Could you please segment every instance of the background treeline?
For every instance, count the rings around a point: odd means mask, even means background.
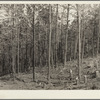
[[[79,4],[81,5],[75,4],[61,4],[63,5],[57,4],[50,5],[48,4],[0,4],[0,23],[1,21],[0,28],[0,75],[3,75],[11,73],[13,74],[18,73],[27,72],[33,68],[33,77],[35,80],[35,68],[40,68],[45,67],[49,69],[48,71],[49,75],[48,78],[50,78],[50,69],[52,68],[56,68],[59,66],[65,66],[66,68],[66,61],[71,61],[79,59],[78,60],[79,64],[79,68],[83,58],[84,58],[97,56],[100,51],[99,35],[100,33],[100,8],[99,4]]]

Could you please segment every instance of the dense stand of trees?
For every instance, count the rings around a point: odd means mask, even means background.
[[[12,75],[14,79],[15,75],[23,72],[27,72],[33,68],[33,81],[35,81],[35,68],[39,67],[40,69],[44,67],[48,68],[47,72],[48,74],[48,80],[50,83],[50,77],[51,69],[54,68],[54,69],[62,65],[67,68],[67,61],[70,61],[77,60],[78,70],[79,79],[81,79],[81,64],[83,59],[87,57],[93,57],[98,56],[98,55],[100,51],[100,34],[100,5],[96,4],[92,5],[88,4],[61,4],[63,5],[55,4],[52,5],[50,4],[2,4],[0,6],[1,10],[0,29],[0,74],[1,76],[7,74],[12,74]]]

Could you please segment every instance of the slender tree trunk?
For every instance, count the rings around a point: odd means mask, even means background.
[[[53,46],[51,45],[52,46],[51,49],[51,64],[52,68],[54,68],[53,59]]]
[[[83,29],[83,39],[82,50],[82,60],[83,62],[84,55],[84,51],[85,39],[85,33]]]
[[[92,37],[92,56],[94,59],[94,39],[95,27],[95,22],[94,20],[94,25]]]
[[[81,52],[82,56],[81,54],[82,60],[83,63],[84,54],[84,50],[85,40],[85,33],[84,29],[85,31],[84,27],[84,23],[85,25],[84,20],[84,4],[83,7],[83,14],[82,27],[82,31],[81,40],[83,40],[82,43],[82,54]]]
[[[25,65],[25,73],[27,71],[28,65],[27,53],[27,27],[26,29],[26,54]]]
[[[75,41],[75,48],[74,55],[74,59],[78,58],[77,57],[77,53],[78,41],[78,36],[76,32],[76,34],[75,38],[76,36]]]
[[[22,46],[21,43],[21,41],[19,44],[19,49],[20,47],[19,52],[19,57],[21,61],[21,56],[22,54],[21,49],[22,51],[21,46]],[[19,30],[19,39],[20,41],[21,30],[21,24],[19,27],[20,32]],[[19,72],[21,72],[21,66],[22,68],[21,63],[23,62],[20,61],[19,65],[20,63]]]
[[[75,48],[74,55],[74,59],[78,58],[77,57],[77,53],[78,45],[78,36],[77,32],[78,34],[78,30],[76,33],[75,40]],[[78,10],[77,12],[77,27],[78,25]]]
[[[61,28],[61,61],[64,65],[63,59],[64,61],[64,56],[63,58],[64,54],[63,43],[63,19],[64,11],[64,7],[63,10],[61,17],[61,26],[60,24]]]
[[[38,65],[40,68],[40,22],[38,20]]]
[[[18,65],[17,69],[17,73],[19,73],[19,30],[17,33],[17,40],[18,44],[18,48],[17,52],[18,50],[17,54],[18,52],[17,57],[17,65]]]
[[[46,27],[46,37],[45,35],[46,39],[45,37],[46,42],[46,46],[48,45],[48,41],[47,43],[48,39],[48,29]],[[46,59],[46,66],[48,66],[48,59]],[[48,50],[46,49],[46,53],[47,53],[46,57],[48,57]],[[49,47],[45,47],[47,48]]]
[[[99,6],[99,32],[96,33],[98,33],[97,36],[98,34],[97,45],[97,56],[98,58],[99,48],[99,40],[100,36],[99,38],[100,30],[100,3]]]
[[[67,30],[65,34],[65,45],[64,58],[64,68],[66,66],[66,62],[67,50],[67,44],[68,32],[68,27],[69,19],[68,21],[69,17],[69,7],[70,5],[68,3],[67,12]]]
[[[55,38],[56,42],[54,43],[56,43],[55,48],[56,48],[55,53],[55,66],[57,69],[58,64],[57,60],[58,62],[58,55],[57,57],[58,51],[57,52],[58,47],[57,49],[58,45],[58,5],[57,3],[56,14],[56,37]]]
[[[14,33],[12,28],[12,37],[11,35],[12,41],[12,75],[14,80],[15,72],[15,49],[13,37],[13,33]],[[13,27],[14,25],[14,17],[13,19]]]
[[[52,33],[51,24],[51,5],[49,3],[49,26],[50,24],[49,29],[50,29],[49,33],[50,31],[49,36],[49,43],[48,56],[48,83],[50,83],[50,71],[51,67],[50,62],[51,48],[51,31]]]
[[[2,61],[2,74],[5,75],[5,55],[4,50],[5,52],[4,48],[4,44],[3,46],[3,48],[4,52],[3,50]]]
[[[70,61],[72,61],[72,51],[73,47],[72,49],[73,43],[73,41],[71,41],[70,46]]]
[[[78,74],[79,76],[79,80],[81,80],[81,37],[80,32],[81,34],[80,29],[80,24],[81,26],[80,21],[80,8],[78,4],[77,3],[77,8],[78,20],[78,45],[79,43],[78,48],[78,64],[79,70]]]
[[[62,19],[63,16],[61,14],[61,21],[60,28],[61,40],[61,44],[60,49],[61,47],[60,55],[61,63],[62,61],[62,21],[63,17]]]
[[[12,45],[12,75],[14,81],[15,78],[15,52],[14,39],[13,40],[14,34],[14,29],[12,29],[11,35],[11,39],[12,43],[11,41]],[[14,26],[14,18],[13,19],[13,28]],[[13,11],[13,15],[14,17],[14,12]],[[15,6],[14,4],[14,8],[15,10]]]
[[[33,72],[33,81],[35,81],[35,55],[34,57],[35,53],[35,34],[34,36],[35,32],[35,3],[33,6],[33,58],[32,62]]]

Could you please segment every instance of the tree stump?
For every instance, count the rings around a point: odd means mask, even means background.
[[[88,76],[84,75],[84,83],[87,84],[87,77]]]
[[[80,78],[76,77],[76,85],[80,84],[79,83],[79,79]]]
[[[71,68],[70,71],[70,78],[72,81],[73,76]]]
[[[96,78],[99,78],[100,76],[100,75],[99,71],[96,71]]]
[[[98,60],[94,60],[94,64],[97,69],[98,69]]]

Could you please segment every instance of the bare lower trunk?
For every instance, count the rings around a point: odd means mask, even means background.
[[[81,80],[81,37],[80,32],[81,34],[80,29],[80,8],[78,4],[77,5],[77,10],[78,22],[78,45],[79,43],[78,48],[78,64],[79,70],[78,74],[79,76],[79,80]]]
[[[65,36],[65,45],[64,58],[64,68],[66,66],[66,62],[67,50],[67,43],[68,33],[68,29],[69,17],[69,7],[70,5],[68,3],[67,14],[67,30]]]

